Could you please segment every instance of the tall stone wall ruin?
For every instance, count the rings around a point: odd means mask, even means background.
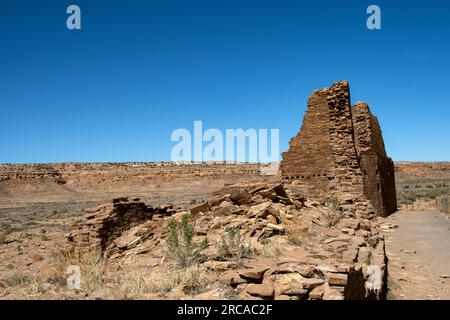
[[[335,82],[331,87],[315,91],[308,100],[308,106],[300,132],[289,143],[290,147],[288,151],[283,153],[283,159],[280,166],[282,174],[284,180],[293,181],[304,190],[307,196],[314,198],[323,198],[331,194],[349,194],[357,196],[363,195],[372,202],[376,213],[381,216],[386,216],[395,211],[397,207],[396,200],[394,169],[393,161],[387,156],[380,127],[377,118],[372,115],[367,104],[359,102],[351,106],[349,85],[347,81]]]

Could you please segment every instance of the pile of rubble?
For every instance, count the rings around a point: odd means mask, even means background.
[[[190,213],[190,222],[194,229],[194,243],[200,243],[207,239],[208,245],[204,252],[206,258],[199,262],[201,268],[212,271],[217,276],[212,290],[201,294],[195,298],[219,299],[233,297],[241,299],[384,299],[386,294],[387,263],[380,221],[375,215],[369,201],[344,195],[338,199],[329,199],[323,203],[308,200],[287,192],[282,184],[271,184],[254,183],[228,186],[217,192],[211,200],[194,206],[188,210],[176,212],[170,208],[151,208],[135,199],[122,199],[101,205],[86,214],[87,221],[66,236],[73,247],[96,246],[116,262],[126,255],[144,256],[162,258],[155,265],[163,269],[167,267],[161,247],[167,234],[167,220],[172,219],[179,221],[185,214]],[[247,254],[239,257],[224,255],[221,249],[231,230],[238,230],[239,240],[233,246],[243,246],[249,250]]]
[[[69,245],[69,250],[82,251],[90,250],[94,251],[98,250],[104,252],[105,257],[114,257],[119,253],[137,246],[141,242],[156,234],[161,235],[164,233],[162,225],[163,217],[173,214],[172,207],[153,208],[146,205],[137,198],[132,198],[125,197],[114,199],[91,209],[86,209],[85,221],[72,226],[70,231],[65,235]],[[157,226],[161,226],[157,232]]]

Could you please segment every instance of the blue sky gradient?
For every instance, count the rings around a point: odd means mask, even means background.
[[[170,141],[171,132],[179,127],[192,130],[194,120],[202,120],[204,128],[279,128],[281,152],[288,148],[288,141],[299,130],[309,94],[338,80],[350,80],[352,102],[366,101],[380,121],[388,154],[396,161],[450,161],[450,102],[450,1],[431,0],[423,3],[408,1],[289,1],[207,0],[109,1],[105,0],[39,1],[0,1],[0,163],[168,161],[174,142]],[[371,4],[380,5],[382,12],[382,30],[369,31],[366,27],[366,8]],[[71,31],[66,28],[66,7],[71,4],[80,5],[82,17],[82,30]]]

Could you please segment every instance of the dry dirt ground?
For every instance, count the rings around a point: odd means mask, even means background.
[[[450,299],[450,220],[446,218],[444,214],[433,212],[409,212],[401,211],[394,214],[387,219],[391,223],[398,225],[397,229],[387,230],[385,235],[386,243],[386,249],[389,261],[388,299]]]

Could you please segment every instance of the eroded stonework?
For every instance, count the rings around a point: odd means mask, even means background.
[[[334,83],[331,87],[315,91],[308,99],[308,108],[304,117],[301,130],[295,137],[291,139],[289,151],[283,153],[283,159],[280,165],[283,179],[293,181],[304,190],[308,197],[317,198],[323,198],[331,194],[359,196],[363,195],[371,201],[377,215],[386,216],[395,211],[397,207],[395,186],[394,167],[393,161],[387,156],[380,127],[377,118],[372,115],[367,104],[358,101],[352,108],[350,100],[350,90],[347,80]]]
[[[108,257],[114,254],[136,245],[150,236],[152,236],[156,233],[156,229],[160,228],[159,234],[164,233],[162,224],[163,220],[162,218],[173,213],[172,207],[164,207],[156,208],[148,206],[136,198],[123,197],[114,199],[98,205],[97,207],[85,210],[85,221],[71,227],[70,232],[65,235],[69,245],[67,249],[78,251],[98,251],[103,253]]]

